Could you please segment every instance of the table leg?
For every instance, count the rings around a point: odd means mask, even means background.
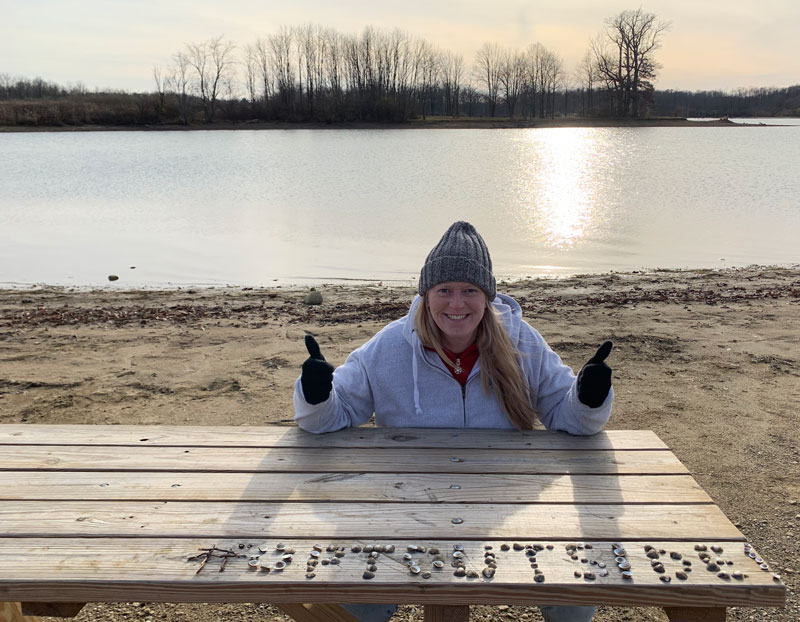
[[[358,622],[356,618],[337,604],[316,603],[308,604],[290,604],[283,603],[273,605],[297,622]]]
[[[469,622],[469,605],[433,605],[429,604],[424,606],[424,622]]]
[[[726,611],[725,607],[664,607],[664,610],[670,622],[725,622],[726,618]]]
[[[59,617],[66,618],[75,618],[85,605],[85,603],[76,603],[58,602],[54,603],[42,602],[21,602],[20,606],[23,616]]]
[[[25,616],[22,615],[20,604],[15,602],[0,602],[0,622],[40,622],[39,617]]]

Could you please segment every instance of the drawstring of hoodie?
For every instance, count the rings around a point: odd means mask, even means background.
[[[412,370],[413,386],[414,400],[415,412],[418,417],[423,417],[423,412],[421,408],[419,399],[418,376],[418,369],[417,354],[412,348]]]

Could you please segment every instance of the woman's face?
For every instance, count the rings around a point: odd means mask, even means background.
[[[426,297],[429,312],[440,331],[444,347],[455,353],[463,352],[475,341],[478,326],[486,309],[486,295],[481,289],[474,285],[466,282],[447,282],[435,286],[428,290]]]

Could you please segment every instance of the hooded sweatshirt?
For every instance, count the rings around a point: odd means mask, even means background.
[[[474,366],[463,389],[436,352],[424,349],[414,327],[414,316],[422,298],[416,295],[407,315],[389,324],[363,345],[352,352],[343,364],[334,371],[332,390],[327,400],[314,406],[305,401],[299,378],[295,385],[294,399],[295,419],[300,428],[313,433],[324,433],[367,423],[374,413],[376,426],[383,427],[513,428],[493,390],[483,391],[480,377],[481,357]],[[592,408],[580,402],[577,394],[576,377],[533,327],[523,320],[521,306],[509,296],[499,293],[492,304],[519,353],[519,360],[528,383],[531,403],[543,425],[550,430],[558,430],[578,435],[598,433],[610,416],[613,397],[613,388],[601,406]]]

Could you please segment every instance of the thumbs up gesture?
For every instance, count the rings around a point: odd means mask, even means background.
[[[580,371],[577,378],[578,399],[584,404],[593,408],[599,407],[605,400],[611,387],[611,368],[604,362],[610,353],[613,345],[611,341],[605,341],[598,349],[594,356],[590,358]]]
[[[305,344],[310,357],[302,364],[301,385],[305,399],[310,405],[318,404],[328,399],[332,385],[334,367],[325,360],[321,353],[320,348],[313,336],[305,335]]]

